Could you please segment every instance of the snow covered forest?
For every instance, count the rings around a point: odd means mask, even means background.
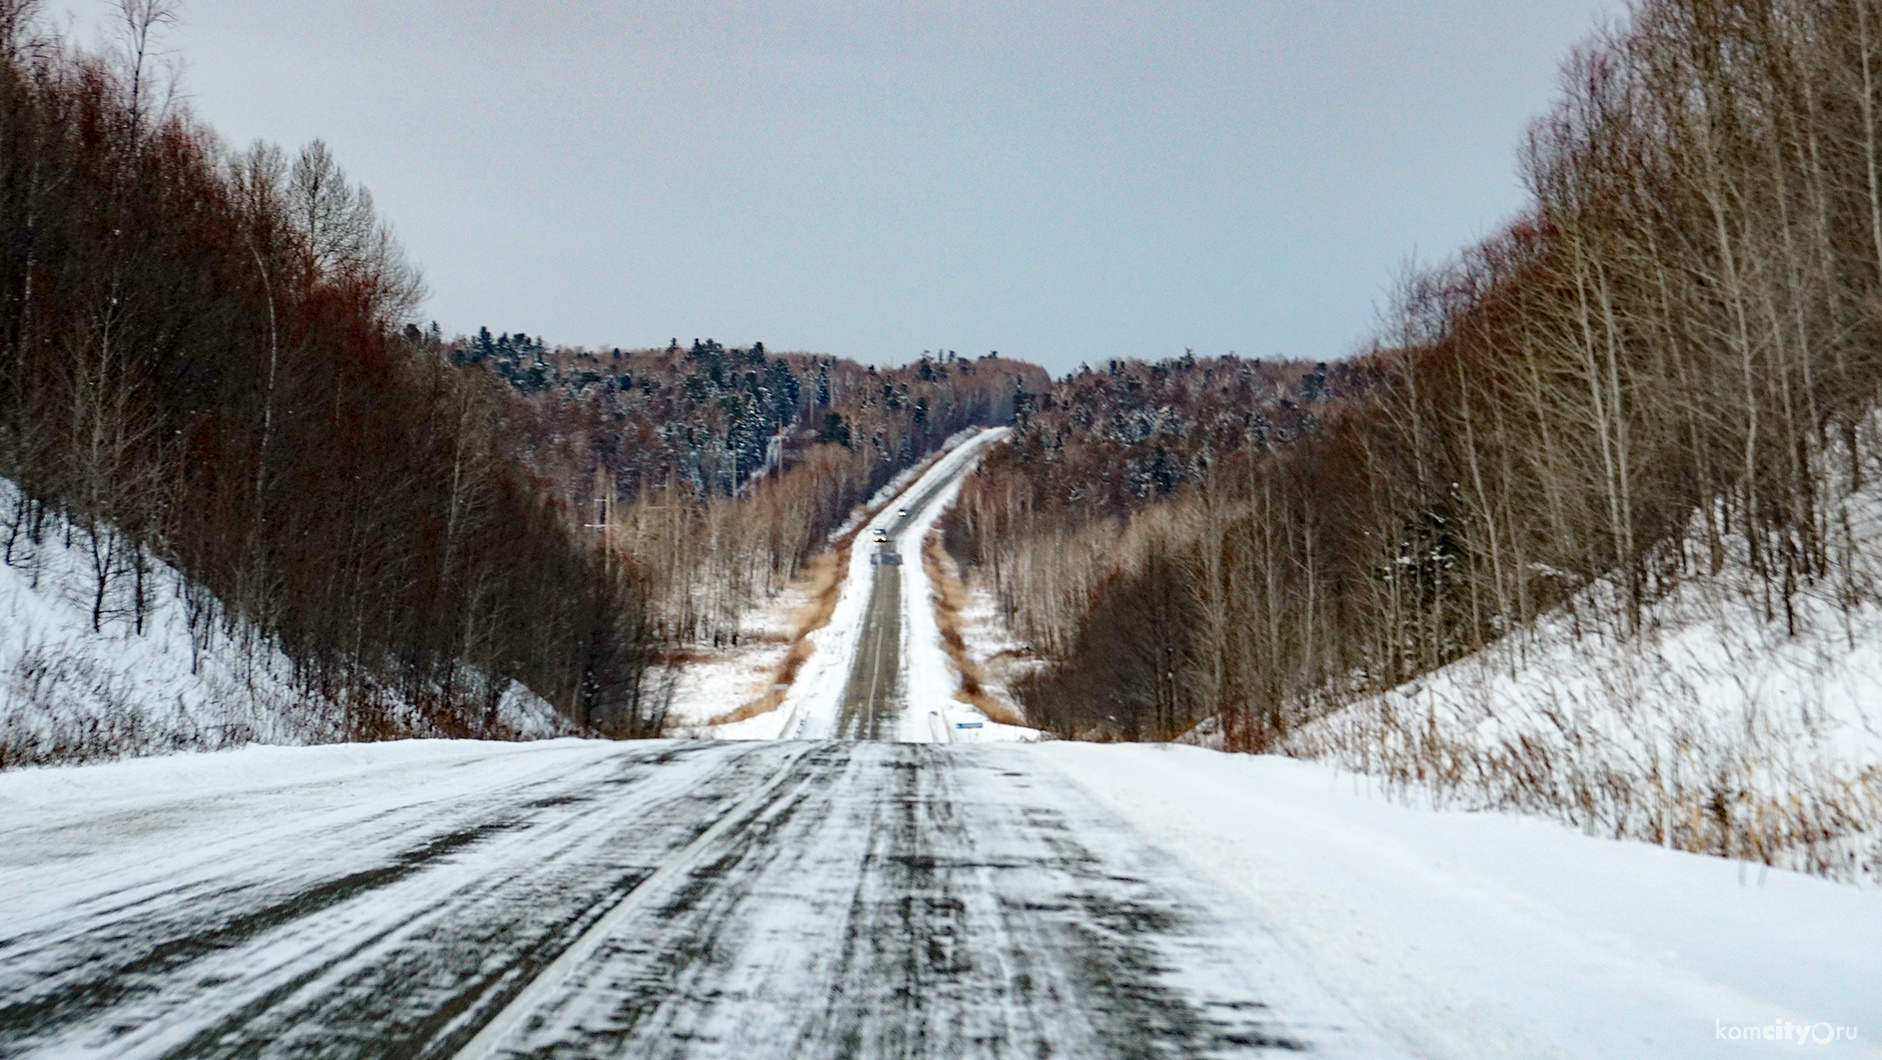
[[[1870,633],[1882,603],[1873,485],[1882,471],[1875,407],[1882,380],[1882,10],[1836,0],[1642,0],[1626,20],[1588,40],[1563,68],[1559,103],[1533,125],[1519,162],[1532,202],[1506,229],[1445,264],[1408,271],[1372,348],[1331,379],[1288,383],[1234,361],[1129,365],[1062,380],[1037,412],[1021,416],[1011,459],[991,461],[966,491],[949,537],[1048,663],[1025,695],[1030,719],[1067,735],[1114,739],[1205,738],[1229,747],[1317,754],[1480,804],[1542,808],[1596,831],[1849,876],[1882,871],[1882,768]],[[1220,415],[1209,395],[1253,381],[1286,416]],[[1497,644],[1478,669],[1419,679]],[[1221,424],[1202,439],[1189,424]]]

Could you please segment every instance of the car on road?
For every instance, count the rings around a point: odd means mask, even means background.
[[[908,508],[899,508],[897,511],[898,518],[906,518],[908,515]]]
[[[873,531],[872,538],[877,543],[886,543],[888,539],[888,533],[886,528],[877,527]]]

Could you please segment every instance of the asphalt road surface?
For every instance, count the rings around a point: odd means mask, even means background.
[[[316,780],[193,788],[0,824],[0,1056],[199,1057],[1116,1057],[1387,1054],[1266,935],[1024,747],[831,742],[554,744],[368,767]]]
[[[882,564],[878,566],[856,653],[845,689],[837,729],[838,738],[876,740],[894,737],[905,702],[901,666],[902,612],[902,579],[899,565]]]

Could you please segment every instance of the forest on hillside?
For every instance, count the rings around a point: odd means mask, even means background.
[[[1154,380],[1195,379],[1198,367],[1130,366],[1120,387],[1103,371],[1057,384],[1053,397],[1077,408],[1023,413],[1014,453],[970,482],[950,531],[951,548],[996,589],[1013,624],[1051,664],[1024,693],[1030,718],[1062,733],[1107,738],[1171,738],[1214,718],[1232,747],[1268,749],[1311,720],[1469,654],[1573,600],[1579,627],[1629,634],[1650,602],[1741,552],[1752,574],[1752,604],[1771,621],[1794,628],[1803,593],[1852,609],[1876,602],[1879,587],[1851,574],[1868,543],[1851,527],[1847,498],[1876,475],[1882,448],[1866,427],[1882,375],[1882,6],[1870,0],[1640,0],[1626,20],[1588,40],[1565,65],[1556,106],[1534,124],[1519,156],[1531,203],[1503,230],[1444,265],[1403,277],[1390,319],[1366,355],[1338,366],[1317,405],[1298,381],[1288,410],[1260,397],[1261,431],[1190,393],[1157,393]],[[1253,368],[1199,368],[1219,388]],[[1161,420],[1200,425],[1186,450]],[[1582,591],[1599,583],[1618,589],[1599,606]]]
[[[170,16],[165,5],[125,5],[115,51],[91,55],[44,29],[30,0],[0,3],[0,289],[0,472],[21,487],[0,522],[9,563],[32,553],[21,546],[48,532],[76,535],[86,547],[93,627],[140,627],[159,594],[184,593],[197,644],[263,642],[288,652],[308,699],[342,704],[355,737],[394,735],[392,701],[416,707],[439,734],[480,732],[509,680],[519,680],[583,723],[631,719],[646,653],[644,605],[571,538],[556,500],[518,459],[519,445],[499,424],[500,388],[455,370],[397,335],[423,288],[371,201],[318,141],[293,154],[266,143],[232,149],[174,99],[151,58]],[[149,573],[158,559],[187,574],[185,585],[158,585]]]
[[[1330,363],[1267,359],[1201,358],[1186,356],[1149,363],[1132,359],[1112,360],[1095,370],[1086,365],[1021,403],[1008,444],[992,451],[943,523],[948,552],[982,573],[1004,604],[1014,631],[1048,658],[1064,659],[1071,651],[1095,601],[1102,598],[1117,575],[1120,541],[1142,537],[1151,518],[1204,483],[1215,481],[1229,465],[1246,468],[1249,455],[1289,450],[1315,436],[1325,424],[1372,397],[1383,379],[1374,360],[1364,358]],[[1133,651],[1144,641],[1128,640],[1119,650]],[[1114,692],[1128,702],[1135,685]]]

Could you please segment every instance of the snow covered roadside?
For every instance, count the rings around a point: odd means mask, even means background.
[[[1882,883],[1882,602],[1882,560],[1862,546],[1882,541],[1882,488],[1873,486],[1845,501],[1852,545],[1836,542],[1839,569],[1794,593],[1787,611],[1753,572],[1742,541],[1732,542],[1720,573],[1693,573],[1642,611],[1638,633],[1625,628],[1625,605],[1611,583],[1596,583],[1566,606],[1473,656],[1315,720],[1290,735],[1282,749],[1377,777],[1415,799],[1542,813],[1598,833],[1757,861],[1851,881]]]
[[[929,538],[927,570],[937,595],[936,613],[944,628],[944,644],[962,687],[957,696],[986,713],[989,702],[1003,719],[1023,719],[1024,709],[1013,690],[1017,681],[1042,665],[1029,646],[1010,630],[995,594],[982,578],[965,575],[936,531]],[[947,626],[951,626],[959,644],[950,647],[945,644]],[[1042,732],[1028,728],[1028,739],[1045,737]],[[965,668],[971,671],[973,688],[968,687],[967,674],[959,672]]]
[[[525,742],[427,739],[296,747],[254,745],[223,751],[150,757],[81,766],[32,767],[0,773],[0,818],[48,823],[48,816],[67,808],[91,818],[122,808],[148,807],[176,799],[215,800],[221,793],[306,785],[359,783],[362,777],[381,776],[388,785],[420,786],[413,776],[427,778],[425,785],[435,785],[436,770],[476,764],[477,769],[461,771],[467,785],[484,786],[493,776],[543,769],[563,770],[570,761],[605,757],[619,746],[612,741],[565,738]]]
[[[1470,1058],[1778,1056],[1805,1055],[1882,1057],[1882,891],[1641,844],[1591,838],[1553,822],[1507,814],[1442,812],[1405,807],[1359,787],[1367,782],[1324,765],[1175,746],[1048,743],[1034,749],[1130,824],[1233,895],[1327,984],[1415,1056]],[[1799,1034],[1835,1038],[1837,1028],[1854,1029],[1856,1041],[1799,1042]]]
[[[711,726],[710,721],[764,696],[769,685],[791,648],[798,614],[813,605],[809,582],[798,582],[786,587],[778,596],[741,616],[738,645],[724,648],[701,647],[693,649],[686,661],[674,667],[670,674],[655,672],[655,679],[671,679],[672,699],[667,718],[667,734],[682,738],[704,738],[727,726]]]

